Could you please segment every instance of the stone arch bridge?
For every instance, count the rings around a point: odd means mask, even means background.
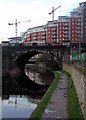
[[[12,69],[16,67],[17,69],[18,67],[17,73],[19,69],[19,72],[21,72],[21,77],[23,86],[25,83],[25,87],[30,88],[32,88],[32,86],[34,86],[33,89],[36,90],[36,89],[40,89],[40,88],[42,89],[49,86],[45,85],[39,85],[35,83],[34,83],[31,81],[27,82],[28,80],[27,80],[28,78],[26,77],[24,69],[25,67],[26,62],[32,57],[37,54],[45,52],[47,53],[51,53],[50,54],[52,57],[52,59],[57,59],[58,63],[60,69],[62,69],[62,58],[64,51],[68,51],[69,53],[70,49],[69,51],[69,47],[65,46],[59,46],[55,45],[51,46],[21,46],[19,45],[13,46],[7,45],[9,46],[2,46],[2,77],[6,77],[10,75],[11,74],[9,74]],[[22,75],[23,72],[23,77]],[[19,82],[21,81],[16,81]],[[26,81],[25,80],[26,78]]]
[[[58,63],[59,61],[61,66],[62,62],[62,58],[64,51],[69,51],[69,48],[66,46],[59,46],[55,45],[51,46],[22,46],[18,45],[16,46],[12,46],[8,45],[10,46],[2,46],[2,68],[8,69],[9,70],[15,66],[14,63],[15,59],[17,64],[20,68],[25,66],[22,66],[32,57],[37,54],[45,52],[48,53],[50,53],[53,58],[56,57],[58,61]]]

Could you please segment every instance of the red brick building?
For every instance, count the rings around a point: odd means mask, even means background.
[[[69,37],[68,31],[69,33],[68,28],[68,22],[58,22],[58,42],[61,43],[64,41],[66,41],[70,38]]]
[[[83,41],[86,42],[86,5],[85,8],[83,12]]]
[[[28,32],[25,32],[23,39],[24,42],[37,42],[38,44],[45,43],[53,44],[54,43],[61,43],[65,41],[70,41],[72,43],[82,42],[86,42],[86,2],[83,2],[79,4],[79,7],[73,9],[73,10],[70,14],[70,16],[59,16],[59,19],[54,21],[47,21],[49,22],[45,25],[31,28],[26,31]]]
[[[57,40],[57,26],[51,26],[47,27],[47,43],[55,43]]]
[[[70,39],[72,43],[77,43],[78,42],[77,33],[77,28],[78,30],[77,25],[77,18],[75,16],[74,18],[70,18],[70,23],[69,21],[70,25],[70,29],[69,27],[70,35]]]

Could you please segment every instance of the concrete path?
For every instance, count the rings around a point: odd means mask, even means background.
[[[58,118],[63,120],[64,118],[68,118],[67,111],[67,76],[66,78],[65,74],[61,73],[60,81],[59,82],[53,93],[53,94],[45,111],[42,116],[41,120],[44,118]]]

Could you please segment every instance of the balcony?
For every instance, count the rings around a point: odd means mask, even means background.
[[[68,35],[64,35],[64,38],[68,38],[69,36]]]
[[[68,24],[64,24],[64,27],[68,27]]]
[[[68,34],[68,30],[66,30],[62,33],[67,34]]]
[[[35,40],[37,40],[37,37],[32,38]]]
[[[46,32],[42,32],[41,35],[44,36],[46,35]]]
[[[68,30],[68,27],[65,27],[62,29],[67,30]]]

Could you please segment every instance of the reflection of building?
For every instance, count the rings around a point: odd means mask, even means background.
[[[9,99],[9,95],[5,95],[7,94],[3,95],[2,96],[2,100],[6,100]]]
[[[48,23],[46,25],[30,28],[24,33],[22,38],[24,43],[33,43],[35,42],[40,44],[40,45],[47,42],[47,43],[51,43],[52,44],[57,42],[61,42],[60,43],[64,41],[72,41],[70,42],[75,43],[79,41],[86,42],[86,2],[83,2],[79,4],[79,7],[72,9],[74,10],[70,12],[70,16],[59,16],[59,19],[54,21],[48,21]]]

